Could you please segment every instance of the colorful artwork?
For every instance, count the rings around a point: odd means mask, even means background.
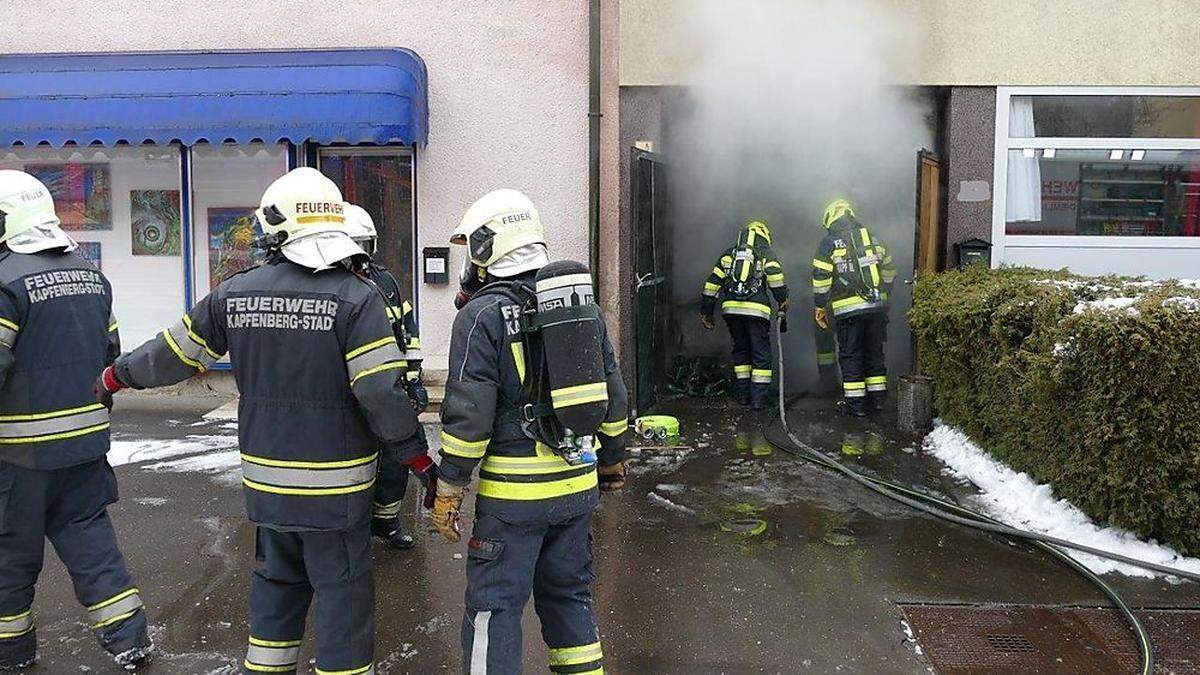
[[[262,258],[260,252],[251,245],[257,233],[253,213],[256,207],[214,207],[208,209],[210,291],[231,275],[254,265]]]
[[[180,192],[176,190],[132,190],[130,194],[130,201],[132,232],[132,254],[136,256],[177,256],[181,254],[181,223]]]
[[[105,164],[90,164],[68,163],[48,165],[26,165],[24,170],[44,183],[52,194],[57,212],[64,230],[112,230],[112,205],[109,166]]]
[[[98,269],[101,269],[101,242],[78,242],[78,248],[74,251],[77,255],[90,263]]]

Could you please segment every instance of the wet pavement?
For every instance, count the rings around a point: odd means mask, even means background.
[[[906,635],[898,603],[1104,605],[1098,591],[1043,555],[918,514],[770,446],[759,429],[766,420],[716,400],[684,400],[663,406],[682,420],[681,447],[640,449],[632,462],[627,490],[605,497],[595,521],[597,568],[596,598],[608,673],[924,673],[930,666]],[[236,673],[246,640],[248,576],[253,564],[253,529],[244,516],[229,422],[202,420],[201,415],[226,401],[214,398],[161,397],[120,400],[114,427],[117,441],[160,439],[174,457],[155,456],[152,442],[136,462],[117,468],[123,500],[111,509],[124,550],[148,607],[159,656],[146,673]],[[380,674],[457,672],[466,545],[441,542],[418,513],[416,494],[409,494],[405,517],[419,538],[416,550],[395,553],[376,544],[377,669]],[[919,443],[893,432],[887,418],[866,423],[832,414],[829,402],[803,398],[788,413],[798,435],[816,447],[896,482],[920,486],[961,500],[970,490],[944,477],[937,461],[920,453]],[[50,552],[35,603],[42,661],[30,673],[120,672],[91,639],[64,569]],[[1199,607],[1200,585],[1106,576],[1134,606]],[[531,605],[525,621],[526,672],[546,672],[546,654]],[[188,443],[200,438],[204,454],[187,454]]]

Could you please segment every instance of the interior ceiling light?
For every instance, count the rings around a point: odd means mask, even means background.
[[[1133,150],[1131,154],[1131,159],[1134,161],[1140,161],[1144,160],[1146,152],[1145,150]]]
[[[1112,150],[1110,153],[1110,160],[1120,160],[1123,158],[1124,150]]]

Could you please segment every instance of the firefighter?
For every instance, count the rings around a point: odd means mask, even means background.
[[[458,512],[475,467],[481,466],[474,525],[468,548],[466,608],[462,629],[463,673],[516,673],[522,670],[522,612],[531,591],[548,648],[551,673],[601,673],[602,654],[590,586],[593,578],[590,524],[600,490],[616,490],[625,484],[626,391],[603,322],[595,306],[587,267],[569,261],[550,263],[540,217],[530,199],[515,190],[497,190],[483,197],[467,211],[450,242],[467,246],[467,255],[488,283],[474,292],[453,323],[446,394],[443,404],[439,487],[431,518],[448,541],[459,541]],[[580,445],[550,445],[541,429],[551,413],[564,416],[577,409],[594,411],[595,430],[576,438]],[[523,300],[538,291],[538,308],[573,316],[578,308],[588,312],[589,322],[564,321],[553,327],[583,332],[539,338],[524,329],[530,319]],[[587,372],[591,381],[554,389],[548,400],[539,384],[547,374]],[[555,302],[543,302],[542,294],[563,292]],[[569,274],[546,279],[547,270],[565,270]]]
[[[132,667],[148,658],[152,650],[144,607],[118,546],[106,506],[117,501],[117,480],[105,457],[110,447],[109,410],[93,398],[92,385],[96,373],[120,353],[117,325],[112,316],[112,291],[108,280],[90,264],[72,253],[78,245],[61,230],[50,192],[39,180],[21,171],[2,170],[0,178],[0,482],[0,670],[16,670],[32,665],[36,658],[36,632],[32,606],[36,581],[42,568],[45,542],[48,538],[72,577],[77,599],[87,609],[88,621],[101,645],[122,665]]]
[[[404,380],[410,403],[419,416],[429,405],[428,394],[422,380],[422,359],[420,338],[412,304],[408,301],[398,281],[387,268],[375,262],[377,247],[377,229],[370,214],[360,206],[346,203],[345,210],[347,226],[352,238],[371,258],[363,261],[359,273],[372,281],[384,296],[390,321],[398,343],[403,348],[406,367]],[[391,453],[380,456],[379,474],[372,509],[372,534],[394,549],[404,550],[414,547],[414,538],[406,529],[400,517],[403,499],[407,490],[409,470]],[[422,443],[427,443],[423,427],[418,425],[418,433]]]
[[[300,167],[269,185],[256,212],[268,253],[263,264],[229,277],[173,326],[105,369],[101,377],[105,391],[164,386],[204,372],[226,353],[230,354],[239,391],[239,438],[247,513],[256,526],[257,568],[251,578],[249,647],[243,666],[245,673],[295,673],[309,607],[315,597],[316,673],[374,673],[374,592],[370,561],[370,520],[373,489],[380,455],[391,453],[426,477],[433,468],[417,433],[418,422],[403,385],[405,364],[380,293],[351,269],[365,253],[347,234],[339,188],[314,169]]]
[[[788,292],[782,267],[771,248],[771,235],[768,225],[760,221],[749,221],[739,232],[736,244],[721,255],[705,282],[701,304],[701,320],[704,327],[710,330],[714,328],[713,315],[718,301],[731,336],[734,379],[732,392],[734,400],[755,410],[763,409],[769,396],[772,379],[770,324],[773,298],[780,312],[786,312],[788,305]]]
[[[828,329],[832,325],[836,334],[838,357],[843,386],[843,398],[838,405],[842,411],[858,417],[883,409],[887,393],[887,382],[884,349],[889,295],[896,275],[892,259],[885,246],[873,237],[866,226],[857,220],[852,204],[843,198],[829,203],[821,220],[827,232],[820,243],[813,261],[812,279],[815,307],[814,318],[819,328]]]

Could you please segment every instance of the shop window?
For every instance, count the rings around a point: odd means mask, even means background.
[[[256,229],[253,213],[269,184],[288,171],[287,146],[254,143],[245,145],[197,145],[191,149],[192,185],[192,228],[194,257],[193,278],[195,299],[202,298],[229,276],[254,264],[261,256],[251,245],[254,237],[262,233]]]
[[[1012,96],[1009,135],[1014,138],[1055,137],[1094,138],[1200,138],[1200,97],[1170,96],[1117,96],[1072,95],[1068,96]]]
[[[46,147],[16,148],[0,151],[0,168],[25,170],[41,179],[51,189],[63,228],[80,243],[79,254],[93,261],[109,279],[114,289],[114,312],[119,321],[124,345],[129,349],[154,336],[167,323],[178,319],[184,308],[184,268],[182,240],[179,146],[148,146],[105,148],[88,146],[57,149]]]
[[[342,191],[345,200],[363,207],[374,219],[379,234],[376,260],[391,270],[403,288],[413,289],[414,247],[413,157],[407,148],[322,148],[319,153],[319,169],[336,183]]]
[[[1006,230],[1007,235],[1059,235],[1200,237],[1200,150],[1064,149],[1018,149],[1009,151]]]

